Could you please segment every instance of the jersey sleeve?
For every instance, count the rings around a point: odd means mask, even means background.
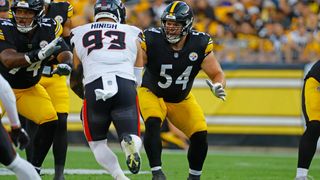
[[[205,56],[206,56],[213,51],[213,41],[211,37],[209,37],[209,40],[206,46],[205,52]]]
[[[146,52],[147,50],[146,42],[145,35],[143,32],[141,32],[138,37],[139,39],[140,44],[142,49]]]
[[[59,22],[55,20],[54,20],[56,25],[55,28],[55,35],[56,39],[58,37],[60,37],[63,32],[63,28],[60,22]]]
[[[67,18],[71,18],[72,17],[74,13],[73,6],[69,3],[67,2],[68,5]]]
[[[309,77],[314,77],[316,80],[320,82],[320,60],[318,60],[312,67],[308,73],[305,79],[307,79]]]
[[[9,24],[6,26],[5,24],[10,22],[4,21],[2,21],[0,27],[0,52],[4,50],[5,49],[16,49],[16,47],[14,43],[14,35],[9,32],[16,32],[11,29],[9,29],[10,24]]]

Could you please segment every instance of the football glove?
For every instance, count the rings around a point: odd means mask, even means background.
[[[207,84],[210,88],[213,94],[218,98],[222,99],[224,102],[226,98],[226,94],[222,84],[218,82],[217,83],[213,83],[209,80],[207,78],[206,82]]]
[[[63,75],[66,76],[70,74],[72,69],[68,64],[60,63],[62,64],[58,64],[56,69],[53,70],[51,74],[57,74],[61,76]]]
[[[11,128],[10,136],[12,141],[13,141],[14,145],[20,149],[21,150],[25,149],[26,147],[29,143],[30,139],[28,135],[24,129],[20,127],[18,128]]]
[[[62,38],[60,36],[52,41],[47,45],[43,48],[30,51],[25,54],[25,58],[28,63],[31,64],[35,62],[41,61],[49,57],[56,51],[62,47],[57,45],[57,44],[62,41]]]

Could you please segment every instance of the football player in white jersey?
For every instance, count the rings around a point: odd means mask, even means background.
[[[29,136],[21,126],[18,116],[16,105],[16,100],[13,92],[8,82],[4,78],[0,73],[0,100],[5,108],[11,125],[11,129],[10,138],[1,122],[1,118],[3,114],[0,105],[0,139],[1,137],[0,146],[0,162],[4,165],[10,170],[14,172],[19,180],[21,179],[32,180],[40,180],[40,177],[32,165],[27,161],[21,158],[12,146],[11,141],[18,147],[22,150],[28,145],[29,140]]]
[[[97,0],[94,9],[94,15],[95,22],[74,28],[71,32],[71,43],[74,48],[74,66],[70,81],[71,87],[79,97],[84,98],[82,113],[84,132],[90,147],[98,163],[112,175],[114,179],[128,179],[121,169],[116,156],[109,148],[107,144],[107,132],[112,121],[117,132],[122,149],[125,153],[129,170],[134,174],[139,173],[141,162],[139,151],[142,144],[140,137],[139,120],[140,115],[138,106],[137,97],[136,86],[141,83],[141,72],[143,67],[142,50],[137,36],[142,35],[141,30],[136,27],[125,24],[125,8],[120,0]],[[84,85],[83,89],[82,81]]]

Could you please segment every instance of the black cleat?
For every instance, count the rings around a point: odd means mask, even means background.
[[[152,171],[152,180],[166,180],[166,176],[165,175],[162,171],[161,168],[160,170],[154,171]]]
[[[187,180],[200,180],[200,176],[193,175],[189,174],[189,176]]]
[[[133,141],[131,136],[129,135],[128,135],[124,137],[122,143],[121,141],[122,146],[129,155],[127,157],[126,163],[128,167],[128,168],[133,174],[137,174],[139,172],[141,163],[141,159],[139,154],[136,150],[135,145]]]

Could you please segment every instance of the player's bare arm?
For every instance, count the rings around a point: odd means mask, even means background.
[[[0,60],[4,66],[8,69],[10,69],[20,67],[25,67],[30,65],[30,64],[25,58],[25,57],[24,53],[19,53],[14,49],[4,49],[0,54]]]
[[[137,51],[136,61],[135,62],[134,69],[134,73],[136,78],[136,82],[138,86],[140,86],[142,81],[142,72],[144,64],[143,57],[143,51],[141,47],[140,43],[137,39],[136,41]]]
[[[72,55],[71,51],[64,51],[60,53],[59,53],[57,57],[57,59],[60,63],[64,63],[70,65],[72,64]]]
[[[71,31],[72,27],[72,22],[70,18],[68,18],[64,24],[63,27],[63,31],[62,35],[63,37],[67,37],[70,36]]]
[[[143,67],[144,65],[144,60],[143,53],[145,54],[141,47],[140,43],[137,39],[136,45],[137,43],[137,55],[135,65],[135,67]]]
[[[75,50],[73,52],[73,67],[70,78],[70,86],[73,91],[82,99],[84,98],[84,93],[82,81],[83,74],[83,70],[81,62]]]
[[[218,61],[214,55],[213,52],[210,52],[203,61],[201,65],[202,70],[204,71],[213,83],[217,83],[218,82],[222,84],[224,88],[226,85],[226,83],[224,73]]]

